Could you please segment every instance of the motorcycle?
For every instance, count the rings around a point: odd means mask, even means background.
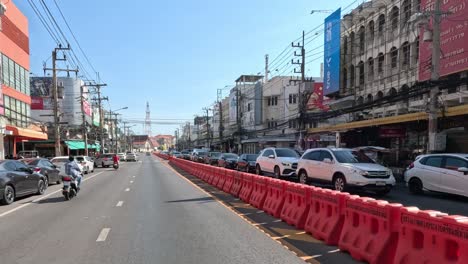
[[[119,164],[120,163],[116,162],[113,164],[113,167],[116,171],[119,167]]]
[[[65,200],[69,200],[76,196],[78,192],[78,181],[72,177],[70,176],[64,176],[62,177],[63,187],[62,194],[64,195],[65,199]]]

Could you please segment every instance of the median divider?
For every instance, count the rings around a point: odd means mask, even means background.
[[[263,209],[263,206],[266,198],[267,192],[267,178],[261,176],[253,175],[252,178],[253,189],[249,200],[249,203],[253,206],[261,210]]]
[[[230,193],[230,191],[233,185],[234,181],[234,175],[239,173],[239,172],[232,170],[228,171],[227,170],[225,177],[225,181],[222,190],[227,193]]]
[[[310,204],[308,199],[307,199],[310,194],[311,188],[314,188],[305,185],[293,183],[286,183],[285,190],[285,198],[284,205],[281,212],[280,218],[287,223],[296,227],[300,229],[304,228],[305,221],[308,213]]]
[[[279,218],[281,214],[281,211],[283,207],[285,199],[285,188],[286,182],[281,180],[267,178],[267,182],[266,186],[267,190],[265,201],[263,206],[263,210],[267,213],[277,218]]]
[[[233,182],[232,186],[230,190],[231,195],[232,195],[235,197],[239,197],[240,191],[242,187],[242,180],[244,173],[242,173],[238,172],[240,173],[235,173],[233,178]]]
[[[217,173],[217,174],[219,178],[218,183],[217,182],[216,186],[219,190],[223,190],[222,189],[225,183],[226,179],[226,175],[228,171],[232,171],[224,168],[218,168]]]
[[[308,195],[310,205],[308,214],[304,228],[305,231],[312,234],[316,238],[322,240],[329,245],[337,245],[340,238],[341,233],[344,221],[344,206],[346,197],[350,194],[346,193],[342,193],[326,189],[319,188],[315,188],[311,190],[309,197]]]
[[[389,264],[393,263],[398,241],[398,235],[402,205],[389,203],[388,202],[365,197],[360,197],[356,195],[351,195],[346,197],[344,209],[345,213],[344,224],[338,244],[340,250],[349,252],[354,259],[361,261],[365,261],[371,264]]]
[[[242,186],[240,190],[239,197],[240,199],[246,203],[249,203],[250,198],[253,188],[253,174],[245,173],[241,173],[242,175]]]
[[[424,211],[414,207],[409,207],[405,208],[401,208],[401,218],[398,243],[394,263],[400,264],[409,263],[468,263],[468,218],[464,216],[453,215],[449,216],[447,214],[436,211]]]
[[[468,263],[468,217],[454,215],[450,216],[437,211],[426,211],[413,207],[405,207],[401,205],[331,190],[297,184],[284,181],[197,163],[177,158],[171,158],[170,163],[228,193],[275,217],[280,218],[287,223],[303,229],[317,239],[323,240],[327,245],[338,245],[341,251],[348,252],[354,259],[372,264],[377,263],[388,264],[437,263]],[[163,154],[155,153],[158,157]]]

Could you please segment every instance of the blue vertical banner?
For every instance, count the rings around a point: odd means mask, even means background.
[[[340,77],[340,48],[341,22],[341,7],[325,19],[324,54],[324,96],[339,91]]]

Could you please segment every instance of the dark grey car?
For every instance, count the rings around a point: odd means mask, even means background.
[[[44,158],[30,158],[21,160],[24,163],[33,169],[38,168],[40,169],[40,173],[46,177],[47,185],[51,183],[57,183],[57,184],[61,183],[61,177],[59,176],[60,170],[53,164],[48,160]]]
[[[12,160],[2,160],[0,163],[0,203],[7,205],[13,203],[17,197],[33,194],[37,194],[42,195],[47,188],[45,176],[35,171],[20,161]]]

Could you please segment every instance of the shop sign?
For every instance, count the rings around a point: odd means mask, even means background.
[[[379,137],[382,138],[394,138],[405,137],[406,135],[406,129],[401,127],[381,127],[379,130]]]

